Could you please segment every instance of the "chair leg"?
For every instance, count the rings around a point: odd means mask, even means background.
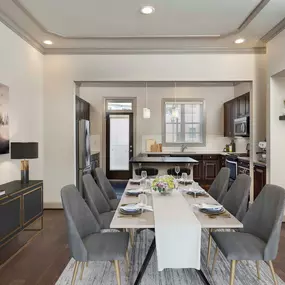
[[[134,234],[133,229],[129,229],[130,243],[133,248],[134,245]]]
[[[88,260],[86,263],[86,267],[88,267]]]
[[[129,271],[130,262],[129,259],[129,254],[127,249],[126,251],[125,259],[126,269],[126,274],[128,277]]]
[[[209,229],[209,233],[208,244],[208,248],[207,261],[207,265],[209,268],[210,261],[210,257],[212,242],[212,236],[211,238],[212,229]]]
[[[212,266],[211,275],[213,274],[214,269],[218,254],[219,249],[218,248],[217,246],[215,252],[215,253]]]
[[[120,271],[119,262],[118,260],[114,260],[114,265],[116,273],[117,285],[121,285],[121,280]]]
[[[272,261],[269,261],[269,266],[271,271],[274,284],[276,285],[279,283],[277,281],[275,272],[274,267]]]
[[[70,284],[74,285],[75,283],[76,278],[78,270],[78,269],[80,262],[76,261],[74,268],[72,280],[72,283]]]
[[[260,266],[259,261],[256,261],[256,263],[257,275],[258,279],[261,279],[260,274]]]
[[[81,262],[81,269],[80,280],[82,280],[84,271],[85,263],[86,262]]]
[[[236,260],[232,260],[231,265],[230,281],[230,285],[234,285],[235,276],[236,264]]]

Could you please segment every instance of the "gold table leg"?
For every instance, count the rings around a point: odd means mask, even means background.
[[[218,254],[219,249],[218,248],[217,246],[216,249],[214,257],[212,266],[211,275],[213,274],[214,269]]]
[[[209,233],[208,244],[208,248],[207,261],[207,265],[209,268],[210,261],[210,257],[212,242],[212,236],[211,238],[212,229],[209,229]]]

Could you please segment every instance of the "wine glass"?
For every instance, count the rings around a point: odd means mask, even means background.
[[[182,174],[182,181],[184,181],[184,186],[186,186],[187,174],[188,173],[184,172]]]
[[[178,180],[178,175],[180,172],[180,166],[175,166],[175,172]]]

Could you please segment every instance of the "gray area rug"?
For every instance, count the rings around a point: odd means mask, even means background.
[[[194,269],[183,269],[177,270],[171,269],[167,269],[162,272],[157,272],[156,252],[152,258],[142,279],[141,285],[202,285],[204,284]],[[145,230],[136,236],[136,240],[134,248],[130,250],[131,262],[129,278],[125,277],[125,262],[120,262],[122,281],[122,285],[128,285],[133,284],[142,264],[155,233]],[[111,285],[116,285],[115,270],[110,262],[89,262],[88,268],[85,268],[82,282],[79,278],[81,268],[79,268],[76,284],[97,285],[102,284]],[[253,285],[257,284],[261,285],[270,284],[274,284],[271,277],[271,273],[268,265],[262,262],[260,264],[260,268],[261,280],[257,280],[255,262],[249,262],[248,266],[246,262],[239,262],[236,269],[236,274],[235,285]],[[201,268],[211,284],[224,285],[229,285],[230,264],[220,252],[217,260],[215,270],[212,277],[206,265],[207,249],[207,231],[202,231],[202,243]],[[71,282],[75,261],[71,259],[55,285],[64,285],[71,284]],[[285,284],[278,276],[279,285],[285,285]],[[214,255],[214,246],[212,249],[212,260]]]

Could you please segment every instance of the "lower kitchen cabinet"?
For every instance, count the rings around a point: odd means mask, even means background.
[[[203,163],[204,175],[204,179],[203,179],[205,184],[207,185],[212,184],[212,183],[216,177],[219,171],[220,167],[220,165],[219,160],[204,160]]]
[[[266,182],[266,166],[258,165],[255,164],[254,167],[254,200],[258,196],[264,186],[265,186]]]

